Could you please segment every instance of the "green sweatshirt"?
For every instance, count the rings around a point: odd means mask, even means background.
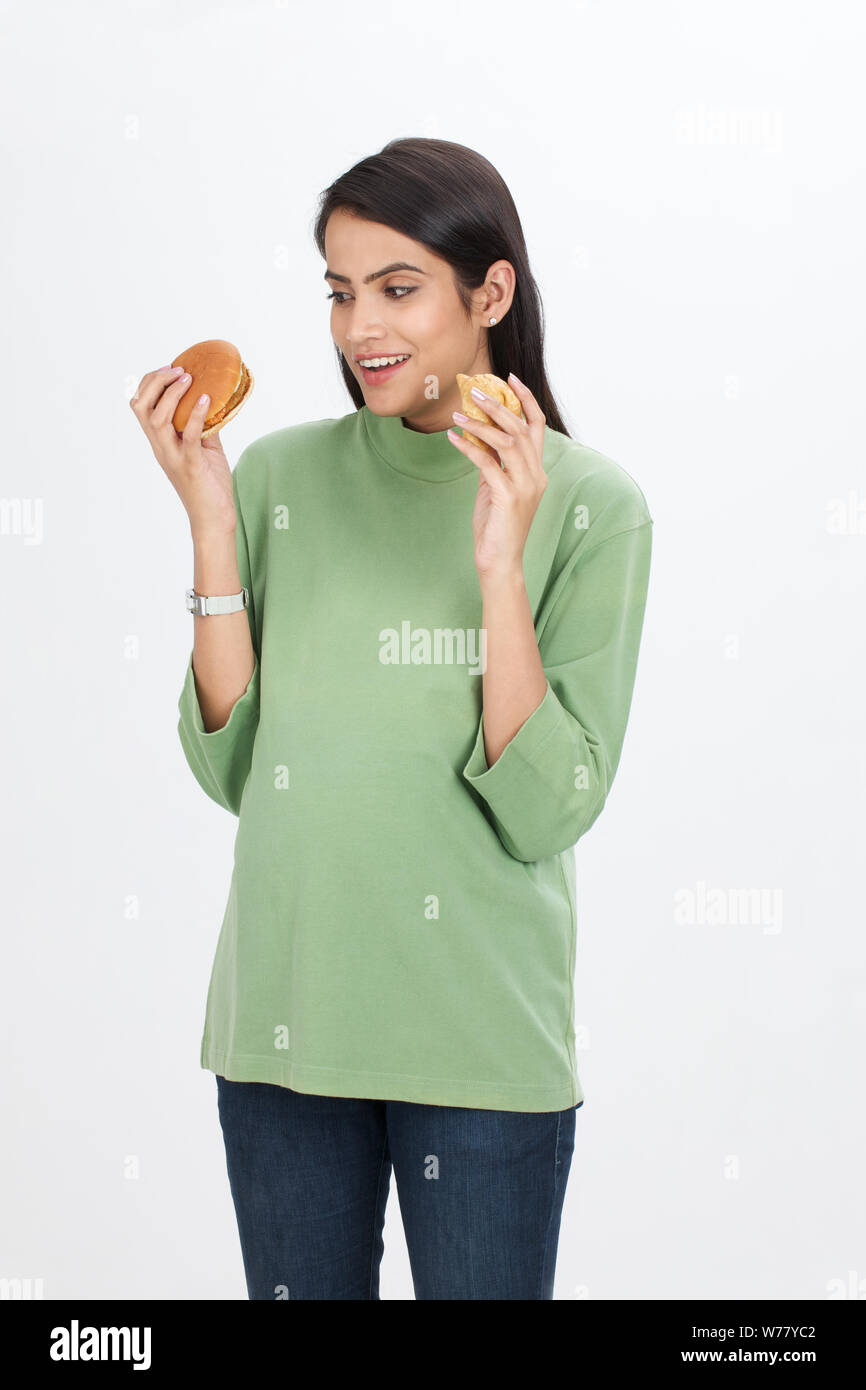
[[[488,768],[482,730],[482,600],[473,558],[472,514],[480,475],[443,433],[423,434],[365,407],[348,415],[278,429],[252,442],[234,468],[239,576],[250,592],[249,622],[257,664],[223,728],[205,733],[190,658],[179,702],[179,735],[190,769],[208,796],[238,817],[231,883],[209,983],[200,1065],[231,1080],[275,1083],[306,1093],[518,1111],[554,1111],[582,1103],[573,1022],[576,923],[574,846],[600,815],[618,766],[633,691],[650,569],[652,520],[640,488],[619,464],[547,427],[542,461],[549,480],[525,542],[524,574],[547,684],[544,698]]]

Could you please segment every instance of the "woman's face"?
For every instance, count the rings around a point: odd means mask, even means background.
[[[495,302],[490,302],[489,287],[475,293],[479,309],[468,320],[456,292],[451,266],[420,243],[384,225],[363,220],[340,208],[331,215],[326,226],[326,281],[333,293],[330,324],[332,336],[361,387],[366,405],[378,416],[400,415],[423,431],[445,430],[453,425],[452,411],[461,407],[456,373],[472,374],[491,371],[485,329],[490,313],[500,319],[510,303],[511,292],[501,299],[501,284],[494,285]],[[403,364],[380,371],[364,369],[358,359],[409,355]]]

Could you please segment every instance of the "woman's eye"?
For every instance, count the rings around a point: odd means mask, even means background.
[[[385,294],[392,294],[395,300],[401,300],[419,288],[418,286],[392,286],[386,287]],[[334,291],[326,296],[326,300],[334,300],[337,305],[342,305],[349,296],[346,292]]]

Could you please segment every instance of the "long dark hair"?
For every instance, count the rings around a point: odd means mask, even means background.
[[[471,292],[483,284],[491,263],[506,258],[514,267],[516,282],[512,303],[503,320],[488,330],[488,348],[493,373],[504,380],[512,369],[531,390],[552,429],[568,435],[546,375],[543,348],[543,310],[539,290],[530,269],[524,235],[515,204],[502,177],[488,160],[467,146],[443,140],[417,137],[390,140],[380,152],[358,162],[321,193],[313,233],[318,250],[325,260],[325,230],[330,215],[341,207],[367,220],[387,225],[419,242],[452,266],[456,290],[468,315]],[[363,393],[340,349],[335,344],[341,375],[357,409],[365,404]]]

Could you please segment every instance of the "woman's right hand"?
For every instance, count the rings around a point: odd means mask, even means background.
[[[237,522],[231,471],[217,432],[202,441],[201,434],[210,401],[195,404],[182,435],[177,432],[173,424],[174,413],[180,400],[191,385],[189,377],[185,379],[181,368],[156,369],[144,376],[130,401],[130,405],[151,445],[154,455],[177,492],[187,512],[193,536],[212,537],[235,532]]]

